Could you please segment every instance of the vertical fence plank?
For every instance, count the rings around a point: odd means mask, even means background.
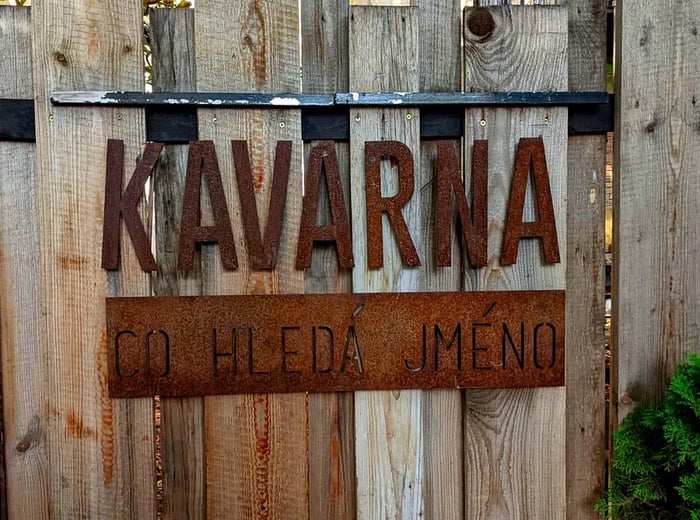
[[[153,399],[110,400],[107,387],[107,351],[105,325],[105,295],[140,296],[150,295],[149,276],[141,271],[130,244],[122,237],[122,257],[119,271],[105,273],[101,267],[101,244],[107,139],[124,139],[126,176],[130,177],[144,141],[143,110],[50,106],[49,97],[54,90],[141,90],[143,86],[141,3],[116,4],[83,0],[72,2],[38,2],[32,7],[34,84],[36,96],[37,150],[37,197],[40,237],[43,326],[40,341],[41,357],[48,367],[45,381],[47,414],[46,439],[49,465],[50,515],[57,518],[153,518],[155,514],[155,485],[153,455]]]
[[[567,109],[554,107],[522,109],[471,109],[465,113],[465,136],[489,140],[489,209],[488,266],[478,270],[466,270],[465,285],[475,290],[530,289],[564,289],[566,253],[566,183]],[[474,390],[466,392],[465,427],[466,519],[534,517],[553,520],[565,518],[565,388],[536,388],[511,390]],[[467,8],[464,13],[464,33],[465,85],[467,90],[500,91],[542,91],[567,89],[567,18],[565,9],[546,6],[503,6],[490,8]],[[517,265],[500,266],[501,242],[515,149],[520,137],[540,137],[544,139],[562,263],[546,266],[542,264],[539,241],[521,241]],[[526,200],[525,219],[533,220],[534,205],[530,195]],[[465,163],[470,170],[472,146],[468,137],[465,148]],[[483,23],[492,17],[493,24]]]
[[[35,149],[34,143],[0,142],[0,288],[0,348],[2,352],[2,380],[6,478],[6,495],[1,496],[3,518],[39,518],[48,516],[48,480],[44,433],[46,426],[45,387],[45,368],[38,345],[41,315],[38,231],[35,179]],[[31,21],[29,8],[0,7],[0,46],[3,50],[3,58],[0,62],[0,98],[32,99],[33,95],[31,56]]]
[[[301,120],[299,110],[261,110],[221,111],[199,110],[200,138],[214,140],[228,201],[234,209],[231,213],[238,256],[238,271],[224,272],[217,250],[205,255],[203,271],[204,289],[206,293],[300,293],[304,291],[304,275],[294,267],[301,208]],[[207,518],[280,518],[301,519],[309,517],[308,479],[307,400],[305,394],[280,394],[276,395],[249,395],[205,398]],[[198,91],[296,92],[300,91],[299,58],[299,16],[297,0],[244,2],[208,1],[196,7],[195,26]],[[291,167],[280,250],[276,269],[270,272],[254,271],[249,265],[231,153],[231,139],[248,140],[257,207],[263,227],[267,218],[276,140],[292,140]]]
[[[417,390],[401,391],[355,392],[355,406],[357,497],[358,518],[415,518],[422,514],[424,504],[423,489],[423,453],[422,392]],[[417,110],[395,109],[353,109],[350,114],[351,192],[354,266],[353,275],[353,290],[357,292],[401,292],[416,291],[425,287],[424,268],[405,269],[392,232],[386,224],[383,231],[373,230],[374,236],[381,233],[384,246],[383,269],[368,269],[368,234],[365,210],[365,141],[400,140],[412,153],[415,164],[420,165],[419,115]],[[415,7],[370,7],[352,6],[350,21],[350,89],[354,91],[417,91],[419,84],[418,64],[419,14]],[[414,196],[402,209],[413,242],[420,246],[425,243],[419,226],[423,209],[420,200]],[[382,194],[396,193],[398,168],[384,159],[381,169]],[[420,168],[416,167],[415,191],[428,182],[421,177]]]
[[[311,520],[323,520],[355,518],[354,397],[352,392],[328,393],[309,394],[309,484],[310,516]],[[301,0],[302,37],[302,86],[305,93],[331,93],[348,90],[348,29],[349,7],[347,0]],[[313,251],[312,263],[305,276],[307,293],[351,292],[351,272],[339,268],[335,247],[330,244],[316,244]],[[349,144],[340,142],[335,145],[341,179],[346,200],[349,194]],[[326,224],[330,222],[326,190],[321,190],[319,223]],[[305,161],[314,142],[305,145]]]
[[[162,493],[162,513],[165,518],[205,518],[204,489],[203,398],[161,398],[161,413]],[[156,296],[177,295],[197,295],[202,293],[201,267],[198,262],[192,272],[179,271],[177,267],[177,254],[187,160],[187,145],[165,145],[154,175],[156,247],[159,270],[153,282],[153,291]],[[153,82],[153,91],[190,92],[195,90],[194,11],[189,9],[155,9],[150,11]]]
[[[423,452],[425,503],[424,517],[429,518],[462,518],[464,501],[462,393],[457,390],[430,390],[423,393],[424,448]],[[420,25],[420,75],[419,90],[440,92],[461,91],[461,2],[457,0],[440,0],[419,5]],[[421,153],[420,164],[422,182],[416,186],[423,210],[421,217],[421,235],[424,245],[423,256],[426,276],[425,291],[458,291],[461,287],[462,250],[458,245],[458,240],[453,240],[452,263],[451,267],[437,267],[436,262],[434,236],[436,198],[434,178],[436,174],[437,146],[435,142],[423,141],[420,148]]]
[[[614,200],[614,278],[613,321],[615,330],[614,355],[618,421],[622,420],[637,404],[658,401],[665,392],[672,373],[687,351],[700,352],[700,236],[698,216],[700,205],[700,138],[699,129],[700,41],[697,35],[700,6],[697,2],[641,0],[618,2],[618,37],[616,75],[618,97],[616,102]]]
[[[605,369],[604,358],[605,280],[604,229],[605,207],[605,136],[571,136],[568,143],[567,224],[566,333],[566,406],[567,428],[566,433],[567,519],[596,519],[592,506],[602,494],[605,483],[606,443],[605,430]],[[606,90],[606,27],[607,1],[569,0],[565,2],[569,15],[569,90]]]

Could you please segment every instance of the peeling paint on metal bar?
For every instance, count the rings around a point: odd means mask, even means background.
[[[163,92],[153,93],[118,91],[69,91],[53,93],[50,101],[55,105],[118,105],[127,106],[178,105],[230,107],[272,107],[289,108],[304,107],[363,106],[391,106],[395,105],[416,106],[567,106],[605,104],[609,102],[609,94],[604,92],[407,92],[370,93],[354,92],[341,92],[327,95],[321,94],[297,94],[279,93],[269,94],[247,93],[173,93]]]
[[[223,107],[287,107],[291,108],[303,106],[312,107],[334,106],[333,95],[312,94],[277,93],[273,94],[245,93],[180,93],[158,92],[148,93],[132,91],[63,91],[54,93],[51,97],[51,103],[55,105],[114,105],[139,107],[144,106],[199,106],[206,107],[210,106]]]

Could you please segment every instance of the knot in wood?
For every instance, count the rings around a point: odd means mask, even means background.
[[[65,54],[64,54],[60,52],[55,52],[54,55],[54,59],[60,64],[64,66],[68,65],[68,60]]]
[[[467,27],[471,33],[478,37],[485,38],[491,35],[495,28],[495,22],[491,13],[488,9],[482,8],[478,8],[471,11],[467,20]]]

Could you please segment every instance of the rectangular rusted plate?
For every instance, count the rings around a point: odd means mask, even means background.
[[[109,387],[111,397],[182,396],[235,393],[312,392],[423,388],[499,388],[564,385],[564,291],[501,291],[453,293],[392,293],[325,295],[275,295],[115,298],[107,298],[107,339],[109,355]]]

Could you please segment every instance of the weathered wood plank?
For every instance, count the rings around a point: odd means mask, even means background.
[[[566,168],[567,112],[565,108],[466,110],[465,135],[489,140],[489,221],[488,264],[486,268],[465,270],[465,288],[474,290],[525,289],[561,289],[565,287],[566,239]],[[521,390],[466,391],[465,416],[465,517],[471,519],[532,517],[558,519],[565,517],[565,388],[538,388]],[[539,91],[567,89],[567,10],[556,7],[518,7],[502,6],[493,8],[467,8],[464,13],[464,82],[466,90],[526,90]],[[562,263],[544,266],[538,241],[521,241],[517,264],[510,266],[500,266],[501,243],[515,150],[520,137],[540,137],[544,139]],[[531,221],[534,216],[534,203],[529,189],[524,218]],[[465,148],[465,163],[470,171],[472,144],[468,138]]]
[[[46,365],[40,362],[39,336],[41,317],[40,290],[40,272],[28,267],[37,265],[40,256],[35,179],[35,148],[33,143],[0,142],[0,288],[0,348],[2,355],[2,410],[4,424],[2,452],[3,462],[1,472],[7,471],[1,497],[0,518],[39,518],[48,516],[48,488],[47,459],[42,431],[46,427],[45,384]],[[31,99],[33,95],[31,56],[31,26],[30,9],[0,7],[0,46],[4,49],[0,67],[0,98],[18,98]]]
[[[414,390],[397,392],[356,392],[355,397],[356,471],[357,475],[357,518],[417,518],[424,509],[423,482],[423,392]],[[355,109],[350,112],[351,204],[353,228],[353,251],[355,262],[353,273],[353,290],[357,292],[401,292],[421,290],[425,285],[425,268],[405,269],[393,233],[387,225],[383,226],[383,269],[368,269],[368,258],[365,189],[365,141],[398,140],[404,143],[412,153],[415,164],[420,164],[419,111],[402,109]],[[419,11],[412,7],[352,7],[350,19],[350,90],[355,91],[410,91],[419,88]],[[424,244],[420,226],[421,216],[424,211],[419,198],[415,196],[401,209],[415,244]],[[381,181],[383,194],[396,193],[398,169],[387,161],[382,161]],[[414,191],[428,183],[417,167]]]
[[[202,398],[162,398],[161,403],[162,500],[162,513],[165,518],[205,518],[204,467],[204,415]],[[201,267],[197,261],[192,272],[184,272],[177,269],[178,233],[181,217],[187,159],[187,145],[169,145],[164,147],[154,175],[156,254],[160,268],[153,280],[153,292],[155,296],[178,295],[197,295],[202,293]],[[194,11],[186,9],[156,9],[150,11],[153,87],[154,91],[191,92],[195,90]]]
[[[39,341],[41,362],[47,365],[45,438],[48,461],[50,516],[58,518],[153,518],[155,514],[155,485],[153,457],[153,399],[111,400],[107,393],[107,351],[105,327],[105,295],[150,295],[149,276],[141,271],[131,246],[123,239],[120,271],[105,273],[101,267],[101,251],[106,145],[108,137],[125,140],[125,175],[130,176],[145,136],[142,109],[60,108],[50,106],[49,97],[53,90],[111,89],[141,90],[143,86],[141,4],[118,5],[84,0],[69,3],[39,2],[32,6],[33,58],[37,131],[37,199],[40,239],[43,325]]]
[[[310,519],[317,520],[354,518],[356,494],[354,440],[354,393],[311,393],[308,398],[309,436],[309,493]],[[348,90],[348,30],[349,8],[347,0],[301,0],[302,37],[302,90],[306,93],[331,93]],[[319,244],[314,247],[311,266],[305,273],[306,293],[351,292],[351,271],[339,269],[335,246],[328,244]],[[346,200],[350,190],[349,167],[349,144],[336,142],[339,172]],[[330,222],[326,189],[321,189],[319,222],[326,225]],[[309,149],[317,143],[305,144],[305,161],[308,161]]]
[[[462,392],[449,390],[430,390],[423,393],[423,408],[424,448],[423,452],[425,504],[424,509],[424,518],[463,518],[464,497]],[[419,43],[420,91],[448,92],[461,90],[461,2],[457,0],[440,0],[434,2],[418,4],[420,23]],[[421,217],[421,235],[424,239],[425,248],[423,256],[426,274],[425,289],[433,291],[457,291],[461,289],[462,250],[459,246],[455,223],[453,227],[452,265],[448,267],[437,267],[434,236],[436,197],[434,178],[436,174],[437,146],[435,142],[423,141],[421,145],[420,167],[422,183],[418,186],[421,206],[425,208]]]
[[[207,518],[309,518],[308,475],[307,402],[305,394],[257,395],[205,398]],[[235,111],[199,110],[200,138],[214,140],[227,199],[237,209],[239,201],[232,160],[230,139],[248,140],[257,207],[263,227],[267,218],[276,140],[293,141],[289,183],[280,250],[276,270],[269,272],[253,271],[249,266],[240,209],[231,212],[239,269],[224,272],[217,248],[203,252],[204,293],[241,293],[304,292],[304,273],[295,270],[296,240],[301,210],[301,120],[299,111],[253,110]],[[198,5],[195,20],[195,47],[197,59],[197,86],[199,91],[299,92],[301,85],[299,71],[299,16],[297,0],[247,2],[218,0]]]
[[[618,43],[616,77],[618,97],[616,104],[614,190],[614,244],[613,309],[617,413],[619,422],[638,404],[657,401],[664,393],[673,372],[687,351],[700,352],[700,271],[697,264],[700,256],[700,234],[697,211],[700,206],[700,143],[699,128],[700,42],[697,36],[700,7],[696,2],[643,0],[618,2]]]
[[[566,436],[567,518],[574,520],[597,519],[592,507],[605,488],[606,441],[605,414],[605,341],[604,330],[605,308],[605,136],[573,136],[568,142],[567,217],[567,272],[566,279],[567,301],[566,330],[567,359],[566,384]],[[602,90],[606,89],[606,24],[607,4],[605,0],[568,0],[561,3],[569,9],[569,90]]]

